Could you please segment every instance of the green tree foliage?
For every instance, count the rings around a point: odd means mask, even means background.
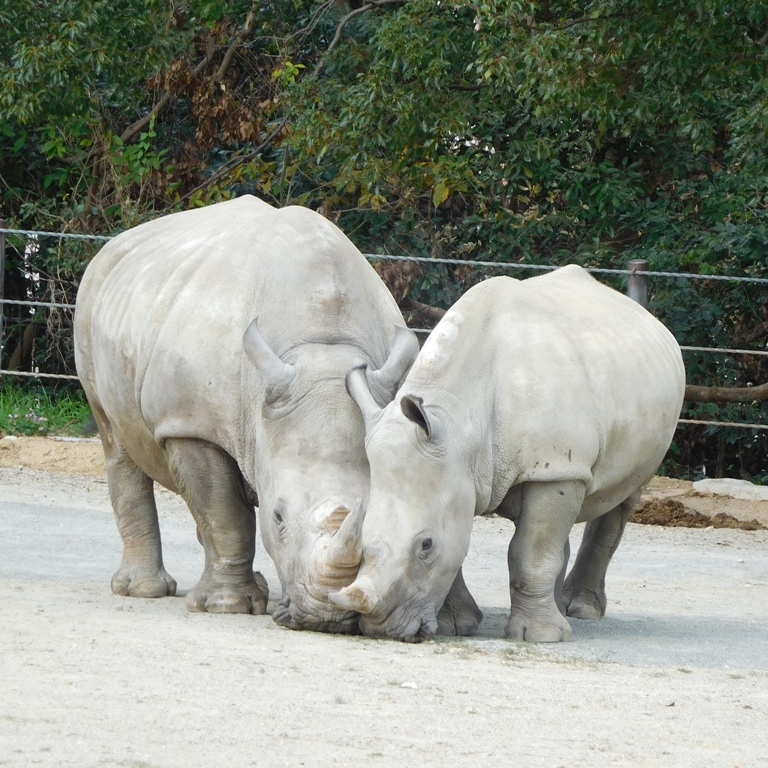
[[[275,37],[283,29],[271,5],[247,0],[185,0],[175,3],[157,0],[0,0],[0,214],[10,226],[24,229],[111,234],[183,205],[199,205],[236,194],[249,166],[239,160],[247,155],[254,165],[262,156],[254,150],[280,119],[272,73],[285,60]],[[73,301],[79,275],[100,244],[42,237],[32,242],[10,237],[7,258],[5,298]],[[29,368],[34,361],[57,373],[72,372],[71,317],[65,312],[29,317],[25,308],[6,309],[4,364]]]
[[[622,3],[440,2],[412,0],[395,11],[360,17],[358,39],[332,53],[326,66],[298,86],[292,144],[314,185],[335,206],[385,212],[390,233],[411,213],[432,231],[431,249],[449,253],[438,236],[450,224],[460,244],[474,243],[486,258],[537,261],[577,257],[600,263],[669,252],[679,266],[719,270],[723,248],[731,248],[735,232],[711,229],[730,223],[746,238],[765,194],[767,130],[759,115],[766,109],[766,47],[760,40],[768,20],[768,12],[751,2],[658,2]],[[746,262],[751,264],[760,238],[752,238]]]
[[[717,0],[698,2],[515,2],[496,0],[439,3],[413,0],[357,21],[352,42],[333,51],[322,69],[298,85],[291,145],[318,198],[341,213],[341,223],[369,248],[453,258],[547,264],[576,261],[589,266],[622,267],[632,258],[648,258],[652,270],[768,277],[768,143],[766,134],[768,9],[760,3]],[[764,347],[768,332],[768,295],[763,288],[718,282],[656,280],[653,307],[685,346]],[[690,382],[731,385],[768,380],[768,368],[757,358],[686,355]],[[739,430],[717,430],[721,449],[710,470],[761,475],[768,469],[755,448],[758,435]],[[433,270],[412,287],[424,301],[446,305],[480,272]],[[763,421],[763,407],[694,407],[690,415]],[[699,427],[691,429],[681,463],[695,465]]]
[[[15,226],[111,233],[158,214],[251,191],[276,204],[308,204],[333,217],[363,250],[526,265],[576,263],[599,267],[623,267],[630,258],[648,258],[652,270],[768,277],[768,7],[750,0],[531,1],[517,0],[187,0],[46,0],[0,0],[0,201],[2,212]],[[764,348],[768,339],[768,291],[739,283],[659,279],[653,282],[653,310],[670,326],[683,345]],[[709,463],[708,471],[768,475],[762,439],[744,430],[714,430],[717,446],[696,426],[678,439],[679,461],[684,469]],[[443,307],[492,269],[382,264],[379,268],[398,299]],[[768,381],[768,367],[759,358],[686,355],[691,384],[740,385]],[[34,253],[34,269],[73,281],[95,248],[40,240]],[[764,406],[693,406],[691,415],[765,422]]]
[[[229,3],[208,0],[192,0],[174,5],[164,0],[47,0],[6,0],[0,14],[3,35],[0,39],[0,146],[3,201],[17,223],[47,228],[103,230],[114,224],[123,229],[173,197],[176,188],[190,182],[189,163],[202,159],[188,144],[193,137],[209,149],[216,138],[231,146],[239,139],[258,139],[251,127],[258,122],[239,98],[227,95],[228,72],[217,77],[221,60],[252,5],[245,0]],[[247,115],[247,128],[240,130],[226,121]],[[175,109],[162,111],[171,102]]]

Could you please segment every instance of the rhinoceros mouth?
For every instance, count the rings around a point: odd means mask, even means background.
[[[284,597],[276,607],[272,615],[274,621],[279,625],[289,629],[314,631],[337,634],[359,634],[359,614],[354,612],[329,610],[327,606],[314,606],[307,608],[300,606],[289,597]]]
[[[387,617],[380,620],[371,617],[361,616],[359,623],[362,634],[375,638],[399,640],[408,643],[420,643],[435,636],[438,628],[434,612],[429,610],[422,614],[418,614],[408,617],[403,616],[401,611],[395,611]]]

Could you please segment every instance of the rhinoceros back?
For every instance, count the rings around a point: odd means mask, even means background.
[[[436,381],[470,405],[467,417],[481,429],[484,422],[493,430],[494,486],[491,508],[500,502],[509,487],[522,482],[583,479],[590,497],[584,511],[590,515],[590,505],[601,514],[649,479],[660,463],[673,435],[683,400],[685,375],[679,346],[670,332],[648,312],[625,296],[599,283],[576,265],[523,281],[503,277],[487,280],[468,291],[438,325],[454,326],[456,339],[443,351],[451,332],[433,333],[437,342],[431,350],[429,339],[402,390],[422,391]]]
[[[250,322],[258,316],[261,333],[278,356],[304,343],[347,343],[364,348],[375,366],[384,363],[394,326],[403,322],[394,300],[359,251],[335,226],[316,213],[299,207],[276,209],[248,195],[229,202],[163,217],[122,234],[105,246],[89,265],[80,287],[75,329],[77,366],[87,393],[98,401],[115,427],[129,435],[141,426],[158,442],[170,436],[198,436],[226,446],[233,430],[263,394],[260,378],[242,353],[242,334]]]

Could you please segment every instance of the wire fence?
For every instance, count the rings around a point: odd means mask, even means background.
[[[531,271],[554,271],[558,266],[502,262],[365,253],[364,257],[371,261],[385,261],[423,263],[432,265],[465,266],[476,268],[491,268],[502,271],[526,270]],[[632,277],[642,274],[643,278],[650,277],[693,280],[722,281],[736,283],[768,284],[768,278],[646,270],[587,267],[589,273]],[[91,235],[20,229],[0,227],[0,237],[9,235],[35,239],[45,237],[106,242],[117,236]],[[3,305],[26,306],[32,308],[62,309],[74,311],[77,305],[70,303],[34,301],[29,300],[5,299],[0,291],[0,334],[2,329]],[[710,354],[768,356],[768,350],[742,349],[719,347],[681,346],[682,351]],[[678,423],[683,424],[768,430],[768,425],[740,422],[682,419]],[[0,375],[53,380],[80,380],[74,375],[0,369]],[[428,328],[411,328],[415,333],[425,335],[432,331]],[[0,352],[3,347],[1,334],[0,337]]]

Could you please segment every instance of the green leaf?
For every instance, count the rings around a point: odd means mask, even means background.
[[[443,180],[440,180],[434,187],[432,198],[433,205],[436,208],[446,200],[450,193],[448,188]]]

